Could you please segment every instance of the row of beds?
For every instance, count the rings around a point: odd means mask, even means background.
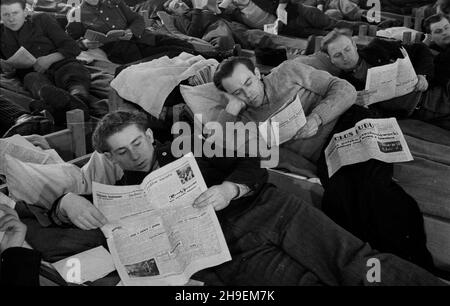
[[[436,266],[443,271],[450,272],[450,178],[450,132],[417,120],[400,120],[399,122],[414,158],[413,162],[397,164],[394,168],[394,179],[412,196],[416,199],[423,214],[428,246]],[[94,116],[85,119],[81,110],[67,111],[67,126],[44,136],[52,148],[56,150],[65,161],[81,167],[88,162],[91,156],[90,136],[99,118]],[[284,191],[295,194],[320,209],[323,189],[318,180],[291,173],[269,169],[269,181]],[[109,111],[120,109],[127,104],[108,84],[123,67],[107,61],[95,60],[86,66],[92,71],[93,81],[93,94],[97,99],[109,99]],[[252,29],[255,45],[263,36],[268,36],[282,45],[302,50],[303,57],[319,50],[321,37],[312,36],[306,39],[278,36]],[[19,104],[27,108],[31,98],[15,79],[6,79],[2,74],[0,90]],[[414,17],[382,12],[382,17],[402,21],[404,26],[419,30],[424,11],[417,10]],[[41,272],[41,285],[59,285],[64,284],[54,270],[43,264]],[[358,45],[367,45],[376,35],[375,30],[363,26],[355,38]],[[271,67],[258,63],[253,50],[243,49],[242,55],[253,58],[264,75],[270,73]],[[179,104],[172,107],[176,114],[188,114],[187,119],[189,121],[189,110],[183,100]],[[6,181],[0,181],[0,191],[9,194]],[[402,37],[405,43],[411,42],[411,33],[405,32]],[[417,41],[421,40],[421,35],[415,35]],[[101,280],[93,284],[103,284]],[[186,116],[173,116],[186,119]],[[100,82],[95,83],[96,77]]]

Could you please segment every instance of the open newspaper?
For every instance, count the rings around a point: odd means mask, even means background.
[[[199,209],[192,206],[195,199],[207,188],[194,157],[191,153],[151,173],[137,186],[110,186],[97,183],[93,184],[94,203],[109,221],[102,228],[117,270],[124,285],[182,285],[187,283],[191,275],[200,270],[220,264],[232,259],[213,207],[209,206]]]
[[[51,164],[62,163],[64,162],[55,150],[52,149],[48,150],[43,150],[40,148],[36,147],[29,142],[22,136],[18,135],[13,136],[8,138],[4,138],[0,139],[0,174],[5,174],[4,166],[6,162],[5,159],[5,155],[7,154],[23,162],[27,162],[41,164]]]
[[[369,91],[374,91],[369,100],[365,105],[369,105],[375,103],[391,99],[397,97],[405,95],[413,91],[418,81],[418,79],[413,66],[406,50],[402,47],[401,51],[404,57],[397,59],[397,61],[393,63],[368,69],[365,89]]]
[[[385,119],[365,119],[358,122],[354,127],[340,133],[334,134],[332,139],[326,149],[325,153],[329,177],[330,177],[343,166],[366,161],[370,159],[375,159],[390,163],[411,161],[413,159],[402,132],[395,118],[389,118]]]
[[[306,123],[306,119],[300,99],[297,94],[293,102],[287,103],[283,106],[267,120],[260,125],[259,128],[260,134],[263,138],[271,147],[278,146],[294,137],[297,133]]]
[[[111,42],[118,41],[120,37],[124,36],[125,32],[125,30],[111,30],[105,34],[100,32],[89,29],[85,32],[84,38],[85,38],[91,41],[97,41],[103,44],[105,44]]]
[[[6,60],[6,64],[7,63],[13,66],[14,68],[19,69],[25,69],[30,68],[35,64],[36,60],[36,58],[25,48],[21,46],[11,57]]]

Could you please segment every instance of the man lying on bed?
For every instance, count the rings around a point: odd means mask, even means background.
[[[248,119],[257,122],[262,122],[288,102],[293,100],[298,94],[308,122],[300,129],[294,138],[281,146],[299,155],[314,163],[318,160],[322,148],[335,124],[338,117],[354,104],[356,97],[356,92],[353,86],[346,81],[332,76],[328,73],[311,67],[295,61],[287,61],[273,69],[271,73],[263,77],[250,59],[243,57],[232,57],[222,62],[218,67],[214,76],[214,82],[217,88],[223,91],[228,99],[228,103],[225,109],[221,112],[216,120],[224,126],[228,122],[234,122]],[[244,112],[249,115],[244,118],[240,116]]]
[[[124,64],[136,61],[149,56],[157,56],[165,53],[168,55],[177,55],[183,51],[193,53],[194,50],[192,45],[179,39],[174,38],[167,36],[153,33],[145,28],[144,18],[137,13],[132,11],[123,0],[85,0],[80,7],[80,20],[71,22],[66,26],[66,31],[72,38],[77,40],[83,50],[99,48],[105,51],[109,59],[113,62],[120,64]],[[125,31],[121,37],[103,44],[99,41],[92,41],[84,37],[87,30],[91,30],[105,34],[110,31],[119,30]]]
[[[413,92],[405,95],[377,103],[370,106],[381,111],[383,116],[395,116],[399,118],[410,117],[425,121],[439,126],[446,129],[450,128],[449,118],[450,114],[450,109],[448,101],[448,96],[442,86],[436,82],[436,78],[433,77],[436,71],[448,69],[444,62],[439,64],[442,68],[435,67],[433,56],[428,47],[422,43],[416,43],[402,46],[401,42],[381,39],[375,39],[366,47],[358,48],[352,38],[341,32],[333,31],[323,38],[321,50],[329,56],[331,63],[342,71],[339,76],[349,81],[359,91],[358,98],[362,103],[368,100],[373,93],[364,90],[367,76],[368,69],[375,67],[392,63],[403,56],[401,51],[402,47],[407,51],[418,79]]]
[[[74,58],[81,52],[76,43],[69,37],[59,25],[54,18],[44,13],[27,16],[25,10],[25,0],[1,0],[1,17],[3,24],[0,25],[0,37],[1,41],[0,56],[2,60],[0,62],[2,71],[15,73],[23,82],[26,89],[30,91],[33,98],[44,101],[42,103],[36,103],[32,106],[36,109],[48,109],[52,114],[58,126],[65,123],[65,112],[72,109],[78,108],[85,111],[85,118],[89,118],[88,108],[86,104],[91,80],[89,71]],[[16,53],[22,46],[37,59],[31,68],[16,69],[5,61]]]
[[[372,285],[367,278],[368,268],[368,260],[375,258],[381,262],[382,275],[380,284],[415,284],[440,285],[440,281],[428,272],[391,254],[379,253],[338,226],[310,204],[300,199],[279,191],[272,185],[266,184],[267,174],[265,169],[260,168],[259,159],[244,157],[214,157],[210,158],[196,157],[201,171],[209,188],[195,200],[193,206],[198,207],[212,205],[217,212],[227,242],[234,260],[204,271],[192,277],[199,280],[204,273],[215,272],[227,285]],[[146,118],[143,114],[118,111],[107,115],[100,121],[93,135],[93,144],[97,151],[104,153],[107,158],[121,167],[124,171],[124,176],[118,179],[117,184],[138,184],[150,172],[174,160],[170,146],[155,144],[151,129],[146,128]],[[73,224],[84,230],[99,228],[106,223],[106,219],[98,209],[86,198],[75,194],[69,193],[56,202],[50,214],[56,223]]]

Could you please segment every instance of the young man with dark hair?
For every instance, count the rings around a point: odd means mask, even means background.
[[[335,224],[316,208],[300,199],[279,191],[272,184],[265,184],[267,177],[267,171],[259,167],[259,161],[255,158],[216,157],[208,158],[195,158],[209,188],[195,200],[193,206],[198,207],[212,205],[216,211],[233,259],[219,266],[201,271],[193,276],[194,279],[208,280],[213,273],[224,285],[372,285],[367,277],[367,263],[369,259],[374,258],[382,262],[382,275],[380,284],[426,284],[440,285],[440,281],[428,272],[391,254],[379,253]],[[107,158],[121,167],[124,171],[123,177],[117,181],[121,184],[139,184],[148,173],[174,160],[170,148],[154,143],[152,131],[143,126],[144,115],[119,111],[107,115],[101,120],[94,133],[93,140],[94,147],[105,154]],[[80,196],[69,193],[56,202],[50,215],[55,221],[75,225],[83,229],[95,229],[105,224],[107,220],[91,202]]]
[[[431,42],[430,47],[435,54],[434,62],[435,66],[435,82],[445,87],[450,88],[450,23],[448,19],[441,15],[433,15],[425,20],[424,25],[427,34],[429,34]]]
[[[416,43],[409,45],[402,45],[401,42],[375,38],[368,46],[358,49],[351,37],[336,31],[331,31],[322,41],[322,51],[328,54],[332,64],[343,71],[338,76],[350,81],[358,91],[358,102],[363,103],[370,97],[371,93],[364,90],[368,68],[389,64],[403,57],[401,51],[402,47],[407,51],[418,78],[415,90],[409,94],[374,104],[370,107],[380,110],[384,116],[410,117],[429,122],[446,129],[450,129],[450,111],[448,95],[444,87],[433,84],[435,71],[434,58],[429,48],[424,43]]]
[[[219,89],[223,90],[228,100],[227,106],[219,115],[217,119],[224,127],[227,122],[244,121],[263,122],[282,107],[285,103],[293,101],[298,94],[308,122],[297,132],[295,138],[283,144],[283,148],[290,150],[313,163],[317,161],[321,150],[338,117],[354,104],[356,97],[356,92],[353,86],[346,81],[332,76],[328,73],[311,67],[294,60],[286,61],[274,69],[266,76],[262,77],[259,71],[248,58],[240,57],[232,57],[223,61],[218,67],[214,76],[214,82]],[[246,114],[243,118],[244,110]]]
[[[74,58],[81,52],[75,41],[70,38],[53,18],[46,14],[34,14],[28,17],[25,11],[25,0],[2,0],[0,5],[2,24],[0,28],[1,49],[0,47],[1,67],[3,72],[14,72],[23,82],[26,89],[30,91],[33,98],[43,100],[45,104],[36,107],[47,108],[54,116],[57,124],[63,124],[65,120],[65,111],[77,108],[84,110],[88,119],[88,108],[84,102],[87,98],[91,80],[88,70]],[[24,47],[37,59],[32,68],[24,69],[16,69],[4,61],[11,57],[20,47]]]

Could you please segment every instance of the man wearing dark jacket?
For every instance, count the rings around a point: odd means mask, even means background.
[[[164,53],[172,55],[177,55],[183,51],[193,53],[193,46],[186,42],[160,34],[153,33],[145,29],[144,17],[133,11],[121,0],[85,0],[80,7],[80,20],[71,22],[66,26],[66,31],[73,39],[78,40],[80,46],[83,50],[99,48],[103,49],[110,60],[115,63],[124,64],[136,61],[146,57],[152,56]],[[117,40],[103,44],[98,41],[91,41],[84,37],[87,30],[91,30],[105,34],[113,30],[124,30],[125,34]]]
[[[30,91],[33,98],[42,100],[47,104],[40,107],[47,108],[53,115],[57,123],[65,123],[65,111],[77,108],[86,111],[85,118],[88,118],[88,108],[84,102],[87,98],[91,80],[88,70],[74,58],[81,52],[76,43],[69,37],[53,18],[46,14],[35,14],[26,17],[24,0],[1,0],[1,17],[3,22],[0,26],[1,49],[0,47],[1,67],[4,72],[14,72],[23,82],[26,89]],[[5,61],[16,53],[22,46],[37,59],[31,68],[16,69]]]
[[[195,1],[185,0],[168,0],[164,5],[165,9],[172,14],[175,15],[174,23],[178,30],[184,34],[202,39],[209,42],[219,50],[222,51],[228,51],[233,49],[235,43],[233,38],[233,34],[231,30],[224,20],[217,14],[221,11],[213,11],[214,9],[207,6],[205,7],[200,7],[200,4]]]
[[[206,158],[196,157],[197,161],[208,188],[193,203],[194,208],[212,205],[217,212],[220,223],[233,258],[230,262],[200,272],[192,278],[203,280],[208,279],[208,274],[216,274],[223,283],[230,285],[366,285],[372,284],[368,276],[367,260],[379,260],[382,264],[381,284],[442,284],[439,280],[424,270],[391,254],[379,253],[335,224],[322,213],[311,205],[298,198],[281,193],[272,185],[266,184],[267,174],[265,169],[260,168],[258,159],[243,157],[239,158],[219,157]],[[119,180],[120,184],[137,184],[151,171],[174,160],[168,147],[155,146],[151,130],[146,128],[145,115],[120,111],[106,115],[99,123],[93,135],[93,144],[97,151],[103,152],[108,159],[117,164],[124,170],[124,176]],[[94,229],[106,224],[106,219],[99,210],[83,197],[69,193],[56,202],[50,214],[55,221],[74,224],[83,229]]]
[[[440,126],[444,128],[450,128],[444,117],[450,115],[447,112],[441,113],[441,104],[446,103],[444,95],[440,94],[430,85],[434,78],[435,69],[433,56],[430,50],[425,44],[417,43],[403,46],[401,42],[375,38],[368,46],[358,49],[355,43],[351,38],[340,32],[336,31],[332,31],[323,39],[322,46],[322,51],[328,54],[330,59],[331,63],[342,71],[339,77],[346,79],[359,91],[357,103],[364,104],[372,93],[364,90],[365,86],[368,68],[389,64],[403,57],[401,50],[402,47],[407,51],[415,71],[418,77],[418,81],[413,92],[409,94],[374,104],[370,107],[380,110],[385,116],[410,117],[417,118]],[[430,117],[424,118],[420,116],[421,108],[426,105],[431,112]]]

